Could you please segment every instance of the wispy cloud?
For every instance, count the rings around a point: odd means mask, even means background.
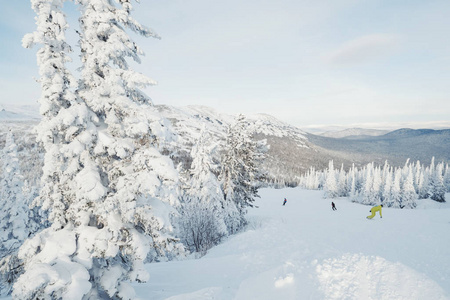
[[[326,62],[333,65],[346,65],[363,63],[372,61],[389,55],[393,53],[399,45],[400,39],[399,35],[387,34],[371,34],[359,37],[349,41],[345,42],[336,49],[328,54],[325,58]]]

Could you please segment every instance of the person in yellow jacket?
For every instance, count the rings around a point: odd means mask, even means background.
[[[379,212],[380,216],[381,219],[382,217],[382,209],[383,205],[382,204],[377,206],[372,207],[370,211],[372,214],[369,216],[367,216],[368,219],[372,219],[376,214],[377,210]]]

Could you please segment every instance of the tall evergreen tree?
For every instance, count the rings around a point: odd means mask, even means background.
[[[10,131],[7,135],[6,142],[2,155],[3,167],[2,165],[3,174],[0,184],[0,205],[2,209],[0,213],[0,259],[6,254],[18,249],[25,239],[34,231],[36,226],[28,224],[30,211],[23,193],[23,177],[21,174],[17,152],[17,145],[15,144],[13,135]]]
[[[220,179],[225,196],[227,211],[233,211],[233,204],[237,210],[238,215],[230,215],[226,222],[229,233],[233,233],[240,229],[246,222],[244,218],[248,207],[253,207],[253,203],[258,194],[258,189],[257,182],[261,179],[262,175],[259,167],[264,156],[262,144],[251,140],[250,135],[246,129],[248,124],[244,116],[239,114],[234,123],[228,129],[227,137],[224,152],[221,163]]]
[[[373,184],[372,188],[373,196],[373,205],[380,205],[382,200],[382,176],[381,171],[379,167],[377,167],[374,169],[373,176]]]
[[[411,167],[410,169],[409,167],[407,176],[404,179],[403,183],[401,187],[401,195],[402,201],[401,208],[414,208],[417,206],[416,201],[418,197],[415,191],[414,185],[413,172]]]
[[[44,46],[38,53],[42,87],[41,108],[42,118],[40,139],[46,151],[43,187],[39,202],[49,211],[52,227],[25,243],[21,250],[21,256],[26,262],[26,271],[16,283],[14,293],[16,298],[39,299],[51,294],[53,298],[88,299],[100,298],[129,299],[135,297],[128,281],[145,281],[148,277],[143,267],[143,261],[180,249],[171,234],[170,213],[177,200],[173,190],[178,176],[169,158],[161,155],[159,149],[168,133],[164,130],[168,126],[151,106],[150,100],[138,89],[154,82],[129,69],[126,58],[131,57],[138,61],[141,52],[125,31],[126,27],[145,36],[156,36],[152,31],[145,28],[131,18],[131,2],[124,0],[76,0],[81,7],[80,30],[80,44],[82,56],[82,76],[75,95],[72,91],[74,82],[65,68],[69,48],[65,40],[64,31],[67,26],[62,10],[62,0],[31,0],[37,14],[38,28],[35,33],[26,37],[26,44],[40,43]],[[34,276],[41,276],[42,280],[30,280]]]
[[[52,295],[56,298],[75,294],[79,292],[83,293],[88,290],[89,275],[78,263],[71,261],[71,257],[75,252],[76,236],[66,214],[71,202],[76,202],[75,195],[74,179],[79,172],[80,156],[89,140],[85,133],[90,115],[86,107],[78,100],[73,91],[76,86],[76,81],[66,68],[66,63],[70,61],[68,54],[72,48],[65,42],[65,32],[68,26],[62,11],[63,1],[53,0],[31,0],[32,6],[37,15],[36,19],[37,29],[34,33],[26,35],[23,40],[23,46],[29,48],[36,44],[42,45],[37,54],[42,93],[39,101],[40,105],[41,121],[37,129],[37,141],[41,143],[45,149],[44,166],[40,195],[35,203],[50,211],[49,218],[53,226],[41,232],[31,239],[26,241],[19,251],[19,258],[23,260],[25,272],[14,286],[14,297],[21,299],[38,299]],[[55,245],[66,244],[70,250],[65,252],[56,250]],[[62,276],[62,268],[76,272],[65,272],[66,276]]]
[[[338,181],[338,193],[339,197],[347,197],[349,193],[347,188],[346,173],[344,169],[344,165],[342,164],[339,172]]]
[[[334,198],[338,197],[338,190],[335,172],[333,164],[333,160],[329,161],[329,166],[326,175],[326,179],[324,187],[324,197],[327,198]]]
[[[438,202],[445,202],[445,190],[443,172],[443,163],[439,163],[434,171],[430,170],[431,174],[429,184],[429,190],[430,198]]]
[[[395,208],[401,208],[402,206],[401,189],[402,173],[401,169],[396,169],[394,172],[393,179],[394,177],[393,184],[391,190],[391,198],[389,201],[387,206],[389,206]]]
[[[374,188],[374,171],[373,164],[371,163],[366,166],[364,180],[364,184],[362,194],[362,203],[368,205],[373,205],[377,202],[375,202],[376,196]]]
[[[385,173],[385,178],[383,190],[382,195],[383,204],[387,206],[391,206],[389,205],[387,205],[392,197],[391,191],[392,189],[392,183],[393,179],[392,178],[392,174],[389,167],[387,171]]]
[[[429,168],[422,168],[422,170],[418,176],[418,187],[417,185],[418,193],[418,198],[421,199],[425,199],[429,197],[429,181],[430,175]]]
[[[6,138],[5,146],[1,154],[2,168],[2,174],[0,182],[0,204],[1,208],[0,215],[0,295],[7,295],[11,290],[12,284],[23,271],[22,265],[17,256],[18,249],[27,238],[37,232],[40,227],[39,222],[39,218],[35,215],[36,211],[29,208],[30,202],[30,198],[24,189],[24,178],[21,173],[19,162],[17,146],[13,135],[10,130]]]
[[[349,172],[348,177],[349,177],[347,181],[349,184],[349,196],[351,201],[353,202],[357,202],[359,194],[358,193],[356,183],[357,182],[356,175],[357,170],[356,169],[354,164],[352,164],[352,166]]]
[[[444,185],[446,189],[446,192],[450,193],[450,169],[448,164],[446,164],[444,175]]]
[[[422,171],[422,167],[419,160],[416,163],[414,170],[415,171],[414,176],[414,186],[417,194],[418,194],[419,196],[420,192],[421,176],[423,172]],[[422,178],[423,180],[423,177]]]
[[[204,127],[199,139],[191,151],[192,160],[189,183],[185,190],[184,201],[180,209],[181,218],[180,216],[181,238],[192,251],[201,252],[203,253],[216,244],[227,234],[227,227],[225,223],[225,217],[229,212],[225,211],[226,204],[220,184],[216,176],[213,172],[217,170],[217,166],[213,159],[216,147],[210,144],[210,138]]]

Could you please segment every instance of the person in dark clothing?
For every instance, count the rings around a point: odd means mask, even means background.
[[[337,210],[336,206],[335,206],[334,202],[331,203],[332,209],[333,210]]]
[[[288,199],[284,198],[283,205],[284,206],[286,204],[287,200]]]

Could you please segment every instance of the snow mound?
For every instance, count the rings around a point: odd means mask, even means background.
[[[448,208],[450,207],[450,203],[448,200],[445,202],[439,202],[429,199],[421,199],[417,201],[417,208],[420,209],[443,209]],[[450,193],[446,193],[445,198],[446,199],[450,199]]]
[[[318,278],[324,293],[327,299],[406,299],[410,300],[415,299],[447,299],[444,292],[440,286],[424,275],[400,263],[394,263],[377,256],[366,256],[359,254],[346,254],[341,257],[324,260],[322,264],[317,265],[316,270]]]

